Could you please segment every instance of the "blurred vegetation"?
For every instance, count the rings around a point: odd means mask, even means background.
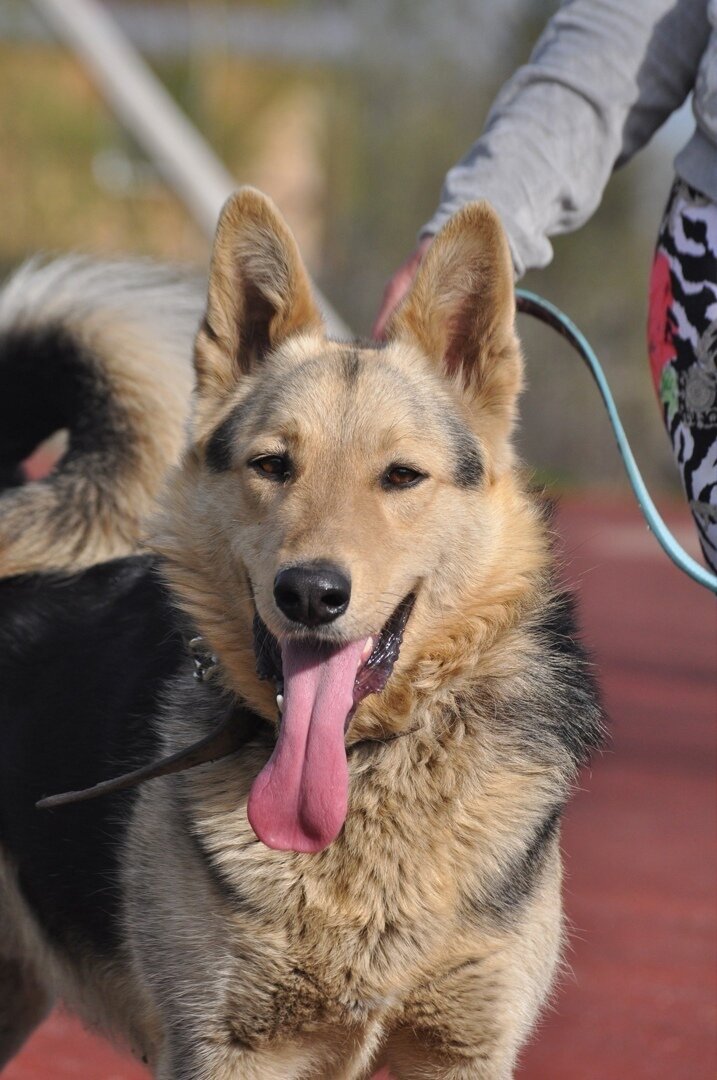
[[[297,5],[290,0],[254,1],[253,8],[341,8],[360,14],[365,35],[354,61],[344,66],[258,63],[223,51],[191,48],[185,57],[151,58],[155,69],[237,178],[263,187],[278,200],[298,234],[320,285],[359,334],[368,332],[386,278],[412,248],[418,228],[433,213],[445,171],[477,136],[495,92],[526,55],[555,3],[544,0],[382,0],[367,6],[358,0]],[[0,239],[0,270],[5,271],[38,249],[147,253],[163,258],[205,263],[208,248],[182,208],[105,109],[79,65],[65,51],[47,42],[0,42],[0,191],[4,215]],[[654,237],[671,178],[670,153],[658,144],[613,180],[598,215],[578,235],[558,240],[553,266],[524,282],[564,307],[590,336],[605,364],[646,478],[657,487],[676,487],[677,476],[655,404],[645,354],[646,291]],[[566,484],[622,484],[621,468],[591,379],[565,345],[543,328],[521,325],[527,347],[529,388],[524,401],[521,449],[540,474]],[[381,29],[390,25],[393,34],[424,34],[428,44],[416,64],[393,63]],[[491,52],[491,63],[457,62],[443,32],[449,16],[461,30],[463,54]],[[229,0],[186,0],[199,26],[204,5],[227,10],[242,6]],[[171,0],[145,0],[144,7],[162,7]]]

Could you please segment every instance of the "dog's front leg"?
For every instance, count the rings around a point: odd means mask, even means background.
[[[422,1039],[420,1032],[406,1030],[393,1035],[388,1053],[382,1059],[381,1063],[388,1065],[395,1080],[512,1080],[514,1073],[515,1052],[497,1052],[494,1047],[476,1048],[476,1053],[471,1053],[468,1047],[457,1052],[449,1050],[439,1045],[439,1039],[436,1034]]]
[[[380,1039],[382,1025],[375,1023],[349,1032],[336,1026],[292,1039],[277,1040],[259,1049],[252,1049],[227,1035],[226,1041],[190,1041],[185,1038],[171,1036],[161,1057],[156,1074],[157,1080],[359,1080],[366,1075]]]
[[[156,1073],[157,1080],[289,1080],[307,1075],[293,1070],[286,1059],[276,1055],[269,1055],[264,1051],[257,1053],[246,1049],[227,1040],[227,1044],[199,1042],[188,1044],[182,1039],[170,1042],[162,1057]]]

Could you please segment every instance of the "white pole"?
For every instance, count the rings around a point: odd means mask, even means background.
[[[204,234],[211,240],[220,209],[237,184],[206,142],[184,115],[164,87],[108,14],[95,0],[32,0],[35,5],[84,64],[115,114],[143,148],[168,183],[176,192]],[[349,328],[316,289],[316,296],[326,319],[329,331],[334,337],[351,338]]]

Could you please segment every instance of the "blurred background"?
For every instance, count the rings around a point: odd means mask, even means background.
[[[263,188],[276,200],[292,226],[319,285],[357,334],[369,330],[386,279],[412,248],[418,228],[434,211],[445,171],[477,137],[495,92],[527,54],[557,0],[167,0],[113,0],[104,4],[237,179]],[[81,64],[55,38],[28,0],[2,0],[0,7],[0,192],[3,210],[0,246],[1,276],[32,252],[80,249],[101,253],[137,253],[205,265],[208,245],[185,210],[101,100]],[[671,159],[690,133],[691,115],[688,106],[673,118],[642,155],[614,178],[600,211],[581,233],[557,240],[554,266],[524,282],[559,303],[588,334],[605,364],[646,479],[656,490],[678,492],[679,480],[655,404],[646,359],[645,332],[647,282],[655,235],[671,181]],[[581,365],[549,331],[522,320],[530,373],[521,438],[523,455],[543,478],[567,489],[587,483],[609,488],[622,481],[622,468],[593,386]]]

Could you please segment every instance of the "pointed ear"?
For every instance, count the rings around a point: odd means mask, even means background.
[[[221,213],[215,237],[210,269],[206,314],[198,334],[195,355],[199,392],[224,394],[235,387],[239,375],[254,370],[267,352],[293,333],[322,327],[322,319],[312,295],[311,283],[292,234],[271,200],[256,190],[247,186],[229,198]]]
[[[459,384],[472,409],[480,416],[480,429],[488,439],[506,440],[512,427],[518,395],[522,386],[522,359],[514,327],[515,309],[512,262],[506,237],[497,214],[487,202],[478,202],[466,206],[445,225],[428,249],[409,294],[389,325],[387,338],[412,340],[440,369],[443,374]]]

